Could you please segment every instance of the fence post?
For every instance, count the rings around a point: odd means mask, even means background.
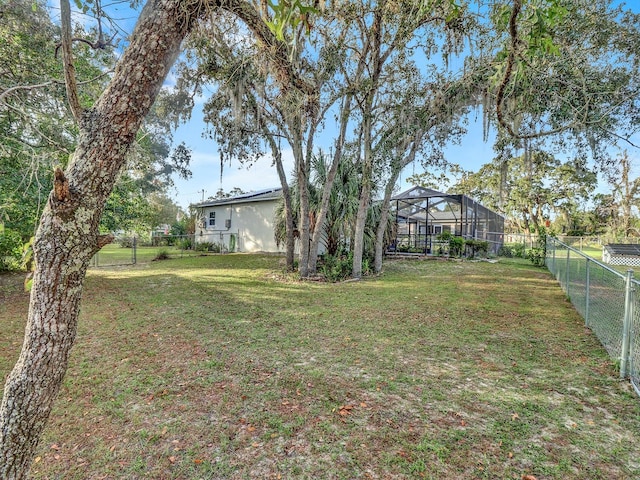
[[[134,264],[134,266],[137,262],[137,237],[135,236],[133,237],[132,248],[132,264]]]
[[[555,239],[552,239],[553,248],[552,255],[553,272],[557,280],[557,276],[556,271],[557,273],[556,266],[556,243]]]
[[[570,264],[570,254],[571,252],[569,247],[567,245],[566,271],[565,274],[565,292],[567,297],[570,298],[570,276],[569,272]]]
[[[634,292],[632,280],[633,280],[633,270],[627,270],[625,292],[625,303],[622,340],[620,366],[620,378],[624,379],[627,375],[629,358],[631,326],[633,315],[633,296]]]
[[[589,321],[590,289],[590,258],[586,256],[586,268],[585,291],[585,326],[589,328]]]

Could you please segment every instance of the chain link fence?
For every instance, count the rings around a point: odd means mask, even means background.
[[[593,331],[619,368],[621,378],[629,378],[640,396],[640,295],[637,295],[639,282],[633,278],[633,270],[624,275],[568,245],[552,237],[547,237],[546,265],[561,285],[567,296],[585,321],[585,325]]]
[[[228,253],[232,251],[229,247],[235,243],[228,238],[224,238],[216,242],[210,241],[196,241],[195,235],[157,235],[142,240],[137,237],[119,237],[112,243],[102,248],[92,259],[90,265],[92,267],[120,266],[151,262],[158,259],[171,258],[179,258],[187,256],[197,256],[220,253]]]

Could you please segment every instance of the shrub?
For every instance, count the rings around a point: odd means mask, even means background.
[[[502,245],[498,251],[498,256],[509,258],[527,258],[525,244],[523,243],[516,243],[518,244],[506,245]]]
[[[436,239],[439,241],[449,241],[454,237],[452,233],[448,231],[444,231],[442,232],[436,236]]]
[[[470,239],[465,241],[466,248],[469,253],[468,255],[470,258],[474,258],[477,256],[482,255],[486,256],[488,252],[488,242],[486,241],[476,240]]]
[[[424,253],[424,247],[415,247],[407,245],[401,245],[397,247],[397,252],[402,253]]]
[[[19,270],[21,264],[23,248],[23,244],[21,236],[17,231],[10,229],[5,229],[3,234],[0,235],[0,271],[8,271]]]
[[[344,280],[350,277],[353,269],[353,252],[343,252],[342,254],[334,255],[325,254],[320,265],[320,271],[327,281],[336,282]],[[367,275],[371,273],[371,259],[365,255],[362,260],[362,274]]]
[[[160,250],[159,250],[155,257],[154,256],[153,261],[166,260],[170,258],[169,251],[166,249],[162,249]]]
[[[449,241],[449,252],[450,256],[456,257],[460,257],[463,252],[465,242],[462,237],[452,236]]]
[[[547,232],[544,227],[539,227],[538,232],[538,247],[535,247],[529,250],[527,257],[535,266],[544,267],[546,262],[546,246]]]
[[[209,249],[214,245],[210,242],[197,242],[195,248],[196,251],[205,252],[209,251]]]
[[[205,252],[220,253],[222,252],[222,250],[221,245],[216,243],[208,242],[202,242],[200,243],[196,243],[195,251]]]
[[[176,244],[177,247],[182,250],[190,250],[194,247],[193,246],[191,238],[187,237],[186,238],[182,238],[177,241]]]
[[[117,240],[121,248],[133,248],[134,244],[134,238],[132,237],[121,237]]]
[[[519,258],[525,258],[526,256],[526,248],[524,243],[518,243],[513,246],[513,256]]]
[[[526,256],[535,266],[539,266],[541,267],[545,265],[546,253],[543,248],[538,247],[534,247],[528,251]]]
[[[348,278],[352,271],[353,261],[353,257],[351,253],[347,255],[331,255],[327,254],[323,256],[322,263],[320,266],[320,271],[327,280],[331,282],[337,282]]]

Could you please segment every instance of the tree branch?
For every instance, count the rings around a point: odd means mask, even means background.
[[[220,2],[220,7],[225,10],[237,15],[249,28],[256,36],[262,45],[266,48],[275,64],[278,79],[285,87],[292,86],[311,97],[315,96],[316,92],[313,85],[305,79],[300,76],[294,69],[288,57],[286,44],[277,40],[269,28],[256,10],[255,7],[245,0],[229,0]]]
[[[7,89],[0,94],[0,103],[3,103],[5,98],[13,92],[20,90],[30,90],[39,88],[43,88],[51,85],[58,82],[54,80],[48,81],[40,84],[32,85],[21,85],[12,87]]]
[[[60,0],[61,16],[63,65],[68,102],[74,118],[77,122],[82,114],[82,108],[79,100],[72,51],[71,22],[71,12],[69,0]]]
[[[32,90],[47,87],[51,85],[56,85],[64,83],[58,80],[51,80],[40,84],[28,85],[20,85],[9,88],[0,93],[0,103],[4,102],[5,98],[15,91],[22,90]],[[89,84],[94,82],[114,72],[113,70],[109,70],[89,80],[86,80],[81,82],[77,82],[77,86]]]
[[[516,51],[518,43],[517,17],[522,7],[521,0],[514,0],[514,4],[509,21],[509,32],[511,43],[504,75],[497,92],[496,105],[496,113],[499,125],[503,127],[508,132],[510,136],[515,137],[517,136],[511,126],[505,121],[502,107],[504,100],[506,88],[512,75],[516,56]]]
[[[521,57],[518,53],[518,49],[520,42],[518,35],[517,19],[522,7],[522,0],[514,0],[514,4],[509,21],[509,35],[511,40],[511,44],[504,75],[497,92],[496,103],[496,114],[499,125],[504,128],[511,137],[520,140],[529,140],[557,134],[575,127],[581,123],[578,121],[574,121],[566,125],[544,131],[522,134],[514,131],[513,127],[507,123],[504,117],[503,106],[507,86],[512,75],[515,64],[516,56]],[[587,114],[585,111],[585,119]]]

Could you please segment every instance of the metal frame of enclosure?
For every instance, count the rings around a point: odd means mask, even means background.
[[[389,248],[390,252],[408,252],[428,254],[440,254],[438,236],[444,231],[467,239],[481,240],[489,242],[489,252],[497,253],[504,240],[504,216],[490,210],[466,195],[447,194],[422,187],[415,187],[392,198],[392,206],[395,206],[395,236]]]

